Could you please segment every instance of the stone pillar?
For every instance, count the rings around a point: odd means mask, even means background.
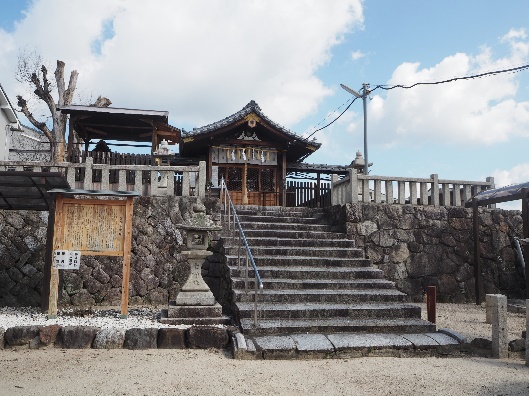
[[[526,330],[525,349],[525,355],[526,361],[525,365],[529,367],[529,299],[527,299],[526,302]]]
[[[491,307],[492,330],[492,357],[500,359],[508,357],[508,339],[507,316],[507,296],[496,294],[498,295],[491,295],[491,301],[492,309]]]
[[[492,297],[495,295],[491,294],[487,294],[485,297],[486,311],[486,318],[485,323],[490,324],[492,324],[492,311],[491,313],[492,307]]]

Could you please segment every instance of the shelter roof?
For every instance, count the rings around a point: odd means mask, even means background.
[[[322,145],[314,140],[310,141],[305,139],[293,132],[273,121],[263,113],[258,104],[253,99],[243,108],[237,112],[216,122],[188,131],[182,132],[181,148],[180,152],[189,155],[194,155],[200,151],[204,145],[198,142],[217,137],[227,132],[239,131],[252,121],[257,126],[256,130],[266,131],[268,136],[273,140],[282,143],[287,150],[287,161],[291,162],[295,162],[299,161],[318,149]]]
[[[508,186],[496,189],[485,190],[477,194],[464,205],[467,207],[472,207],[476,202],[478,206],[489,205],[517,200],[527,198],[529,193],[529,182]]]
[[[0,209],[9,210],[26,210],[49,211],[52,197],[49,191],[55,188],[68,188],[70,187],[64,175],[59,172],[40,172],[18,171],[0,171]]]
[[[153,130],[158,135],[165,138],[174,144],[179,142],[180,138],[180,130],[168,124],[168,111],[144,110],[108,107],[100,107],[73,105],[57,108],[64,114],[70,114],[73,125],[79,136],[86,141],[98,140],[102,139],[107,140],[149,142],[153,141]]]
[[[3,111],[6,115],[7,118],[10,123],[19,123],[19,120],[17,115],[10,101],[1,84],[0,85],[0,112]]]

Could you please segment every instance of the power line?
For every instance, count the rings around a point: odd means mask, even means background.
[[[341,117],[350,107],[357,99],[356,96],[347,107],[332,121],[324,126],[314,131],[309,135],[305,138],[307,140],[317,132],[321,130],[326,128],[331,125]]]
[[[524,65],[512,68],[492,71],[469,76],[459,77],[455,77],[448,79],[439,81],[431,82],[420,82],[409,85],[405,85],[401,84],[389,86],[387,85],[377,85],[372,91],[380,88],[384,90],[391,90],[397,88],[409,89],[421,85],[435,85],[458,81],[461,80],[467,80],[489,76],[513,72],[511,73],[519,72],[524,70],[529,69],[529,64]]]
[[[461,80],[467,80],[484,77],[496,75],[506,73],[514,73],[529,69],[529,64],[521,66],[505,69],[486,72],[474,75],[459,77],[454,77],[449,79],[431,82],[420,82],[409,85],[398,84],[389,86],[390,85],[377,85],[369,92],[373,92],[378,89],[382,89],[388,91],[397,88],[410,89],[420,85],[436,85],[453,82]],[[322,127],[313,131],[310,135],[305,138],[307,140],[317,132],[322,130],[333,124],[336,121],[347,111],[357,98],[355,97],[351,103],[346,107],[344,111],[339,114],[334,120]],[[316,125],[320,125],[324,121],[327,117]],[[342,104],[338,109],[342,107]]]

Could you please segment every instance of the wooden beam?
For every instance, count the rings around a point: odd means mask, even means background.
[[[131,242],[132,242],[132,228],[133,206],[133,198],[128,196],[126,204],[126,216],[124,236],[124,241],[122,285],[121,318],[128,318],[129,285],[130,277]]]
[[[48,319],[53,319],[57,317],[57,310],[59,287],[59,270],[54,268],[52,262],[50,273],[49,293],[48,312]],[[64,230],[62,226],[63,222],[63,195],[57,195],[56,200],[56,208],[54,226],[54,235],[52,247],[53,251],[60,248],[64,237]]]
[[[474,199],[473,210],[473,227],[474,249],[474,269],[475,287],[475,291],[476,305],[480,305],[483,299],[482,292],[483,288],[482,287],[481,261],[480,254],[479,227],[479,221],[478,202]]]
[[[43,288],[41,296],[41,312],[44,313],[48,312],[49,307],[51,274],[53,258],[53,250],[54,232],[56,204],[55,200],[56,196],[53,194],[48,215],[46,246],[45,260],[43,272],[44,276],[43,281]]]

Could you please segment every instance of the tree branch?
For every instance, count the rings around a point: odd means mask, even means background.
[[[65,63],[59,60],[57,60],[57,67],[54,74],[55,74],[55,78],[57,86],[58,96],[58,105],[63,107],[64,103],[65,84],[64,79],[64,71]]]
[[[64,93],[64,100],[63,105],[67,106],[71,104],[76,87],[77,77],[78,79],[78,74],[77,70],[73,70],[70,75],[70,78],[68,86]]]
[[[52,133],[44,122],[40,122],[35,119],[33,115],[29,110],[27,106],[27,102],[22,96],[18,95],[17,97],[18,103],[17,103],[20,108],[20,110],[34,126],[38,129],[42,131],[51,143],[53,140]]]

